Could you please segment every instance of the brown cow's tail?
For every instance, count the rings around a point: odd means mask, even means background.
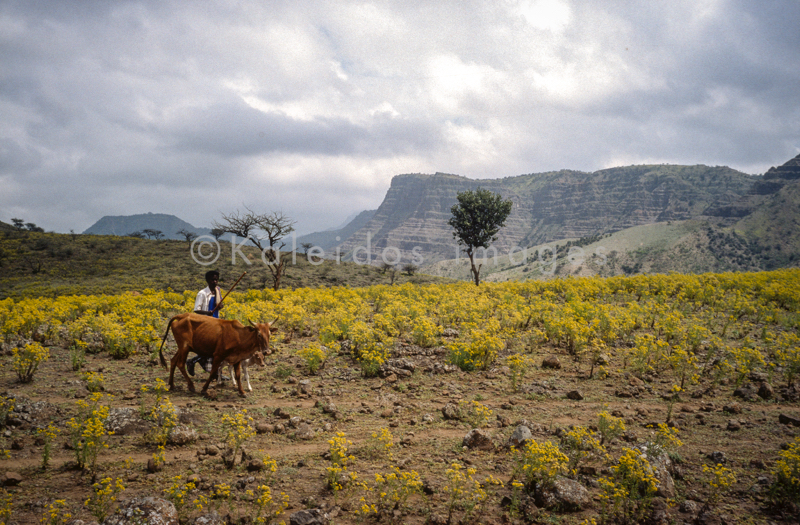
[[[171,327],[172,322],[176,319],[177,316],[173,316],[169,321],[159,349],[159,356],[161,365],[167,370],[167,364],[163,356],[162,350],[165,342],[169,334]]]

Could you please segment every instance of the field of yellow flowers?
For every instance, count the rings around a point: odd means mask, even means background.
[[[232,292],[221,315],[245,323],[279,320],[266,368],[250,370],[253,392],[242,400],[230,384],[213,387],[209,398],[189,393],[179,374],[173,392],[164,388],[167,374],[157,363],[158,348],[170,316],[192,309],[195,292],[171,293],[146,290],[118,294],[0,300],[0,337],[3,362],[0,391],[0,452],[1,462],[0,523],[66,523],[75,518],[102,521],[136,496],[156,496],[171,501],[182,524],[214,511],[235,523],[288,523],[293,512],[317,508],[333,522],[436,523],[564,522],[775,521],[794,518],[800,505],[800,389],[800,270],[743,274],[667,275],[474,284],[412,285]],[[164,354],[175,352],[171,336]]]

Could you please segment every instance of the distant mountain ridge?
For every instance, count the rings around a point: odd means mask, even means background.
[[[455,257],[456,245],[447,222],[458,192],[483,187],[515,202],[511,213],[495,244],[501,254],[516,246],[525,247],[560,239],[586,237],[651,223],[686,220],[703,215],[707,211],[733,205],[748,194],[756,181],[762,179],[725,167],[666,165],[641,165],[606,169],[590,173],[570,170],[564,170],[496,179],[477,180],[451,174],[407,174],[395,176],[382,204],[368,222],[340,245],[345,258],[357,248],[369,246],[374,261],[388,248],[397,248],[405,262],[413,259],[415,246],[427,263]]]
[[[207,228],[197,227],[173,215],[160,213],[147,213],[127,216],[104,216],[82,233],[86,234],[126,236],[134,232],[149,229],[161,231],[166,239],[186,239],[177,232],[183,229],[201,235],[209,234],[211,230]]]

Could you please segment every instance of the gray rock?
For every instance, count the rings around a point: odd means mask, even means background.
[[[741,429],[741,425],[739,421],[735,420],[729,420],[726,429],[729,431],[737,431]]]
[[[542,368],[557,369],[561,369],[561,364],[559,359],[555,356],[551,355],[544,359],[541,366]]]
[[[172,503],[164,499],[155,497],[133,498],[127,503],[122,504],[114,515],[107,517],[102,523],[102,525],[139,525],[145,523],[148,525],[179,525],[178,512]]]
[[[495,447],[490,436],[480,429],[471,429],[463,439],[462,445],[470,449],[494,451]]]
[[[256,425],[256,430],[257,434],[261,434],[272,433],[276,430],[275,429],[274,425],[266,423],[261,422]]]
[[[508,440],[508,446],[518,448],[522,447],[528,440],[532,439],[532,435],[531,431],[527,426],[523,425],[518,425]]]
[[[289,519],[290,525],[327,525],[329,518],[321,509],[304,509],[290,515]]]
[[[723,412],[729,413],[732,414],[741,414],[742,412],[742,408],[740,404],[735,402],[731,404],[723,406]]]
[[[566,395],[567,398],[573,400],[583,400],[584,396],[577,390],[573,390],[569,392]]]
[[[790,416],[785,414],[779,414],[779,421],[781,424],[793,426],[800,426],[800,419],[794,416]]]
[[[198,434],[196,430],[190,427],[181,425],[173,428],[168,437],[168,443],[174,445],[185,445],[196,442],[198,438]]]
[[[602,366],[609,364],[610,360],[609,354],[603,353],[596,358],[595,364]]]
[[[714,451],[706,456],[716,465],[721,465],[726,463],[727,459],[724,453],[720,451]]]
[[[774,390],[771,384],[766,382],[761,383],[757,395],[763,399],[768,400],[772,399],[774,396]]]
[[[641,451],[646,456],[657,482],[657,496],[665,498],[674,498],[676,493],[674,481],[670,473],[672,467],[672,463],[667,453],[663,452],[657,453],[645,443],[634,447]]]
[[[204,514],[196,518],[193,525],[226,525],[227,521],[220,516],[215,510],[207,514]]]
[[[306,423],[300,423],[295,434],[295,439],[306,440],[310,440],[315,437],[315,433],[311,426]]]
[[[2,486],[6,487],[15,486],[19,485],[24,479],[22,475],[17,472],[11,471],[6,471],[2,476],[2,478],[0,478],[0,482],[2,482]]]
[[[103,426],[109,431],[119,436],[126,435],[145,434],[153,427],[153,423],[140,419],[139,410],[131,407],[123,407],[121,408],[111,408]]]
[[[680,512],[692,515],[692,516],[696,516],[699,512],[701,508],[701,504],[695,501],[691,500],[684,500],[681,504],[679,508]]]
[[[458,406],[452,403],[447,403],[441,410],[445,420],[456,420],[460,419],[460,412]]]
[[[741,398],[747,401],[755,401],[758,399],[757,390],[751,385],[746,385],[741,387],[734,390],[733,396]]]
[[[205,449],[205,453],[210,456],[216,456],[220,454],[220,448],[215,445],[207,445]]]
[[[459,336],[459,330],[452,328],[447,328],[442,331],[442,336],[450,338]]]
[[[542,486],[537,488],[536,492],[537,502],[540,506],[550,509],[556,508],[566,510],[578,510],[586,506],[590,501],[590,495],[587,489],[579,483],[573,480],[563,477],[557,477],[551,485]]]

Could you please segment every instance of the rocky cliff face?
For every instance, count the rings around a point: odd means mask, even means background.
[[[697,217],[709,209],[717,209],[734,204],[747,194],[758,178],[724,167],[655,165],[613,168],[592,173],[565,170],[498,179],[476,180],[444,173],[399,175],[394,178],[383,202],[370,221],[339,246],[345,259],[359,246],[359,260],[365,260],[365,248],[369,245],[372,261],[380,262],[382,253],[392,263],[399,253],[404,262],[427,263],[456,257],[456,244],[447,221],[458,192],[483,187],[514,201],[512,212],[494,245],[501,254],[515,246],[526,247],[559,239],[584,237],[644,224]]]

